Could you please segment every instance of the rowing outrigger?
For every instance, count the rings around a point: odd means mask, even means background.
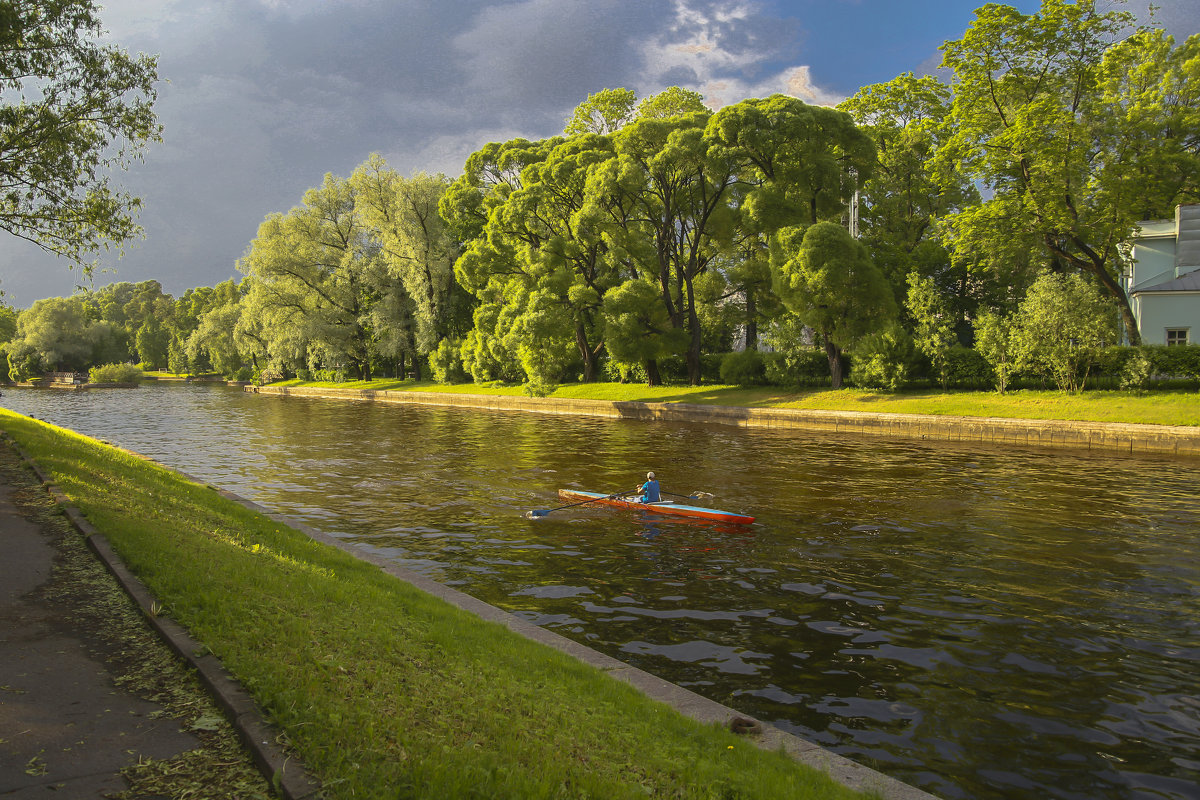
[[[567,489],[559,489],[559,495],[562,499],[576,501],[567,505],[552,509],[535,509],[525,515],[531,519],[544,516],[554,511],[592,503],[630,509],[641,510],[671,516],[676,516],[738,524],[750,524],[754,522],[754,517],[733,512],[679,503],[672,500],[663,500],[655,502],[642,502],[637,495],[618,494],[606,495],[601,493]],[[697,499],[694,495],[687,499]]]

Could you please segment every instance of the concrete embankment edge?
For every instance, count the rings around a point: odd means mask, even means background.
[[[245,391],[271,395],[443,406],[448,407],[626,419],[695,422],[781,430],[786,429],[852,435],[996,445],[1061,448],[1130,455],[1200,456],[1200,427],[1049,420],[1030,420],[999,418],[716,406],[681,403],[654,403],[469,394],[302,387],[245,386]]]

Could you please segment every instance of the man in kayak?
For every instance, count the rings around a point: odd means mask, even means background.
[[[647,473],[647,480],[637,491],[641,492],[640,502],[644,503],[661,502],[659,483],[655,478],[655,473],[652,471]]]

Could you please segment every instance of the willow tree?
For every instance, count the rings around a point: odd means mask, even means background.
[[[410,349],[423,356],[433,352],[444,338],[461,333],[462,317],[466,316],[469,304],[454,279],[453,266],[458,254],[457,240],[439,213],[439,204],[451,182],[443,175],[430,175],[419,172],[406,179],[390,168],[380,155],[374,154],[357,168],[350,178],[357,207],[381,250],[381,256],[390,275],[400,281],[412,303],[414,327]],[[419,361],[414,359],[418,377],[420,373]]]
[[[830,365],[832,388],[841,388],[843,376],[843,351],[868,334],[882,329],[896,317],[896,305],[892,292],[885,278],[872,262],[864,245],[850,236],[845,228],[833,222],[821,222],[806,228],[796,227],[781,230],[773,240],[772,261],[775,288],[785,305],[820,336]]]
[[[675,117],[638,119],[611,136],[615,157],[594,169],[587,185],[587,205],[580,215],[586,224],[602,231],[612,265],[624,279],[646,281],[658,289],[657,299],[672,327],[687,336],[669,337],[671,342],[683,342],[690,384],[700,384],[701,323],[697,311],[696,278],[706,271],[731,238],[734,217],[729,199],[736,177],[736,161],[713,150],[704,133],[708,112],[697,112]],[[657,359],[650,359],[645,365],[651,383],[657,382]],[[647,311],[646,320],[657,316]]]
[[[1119,246],[1130,237],[1138,219],[1168,215],[1174,204],[1200,198],[1200,120],[1197,97],[1200,80],[1200,35],[1177,47],[1164,33],[1142,29],[1131,35],[1132,14],[1097,8],[1096,0],[1044,0],[1038,13],[1026,15],[1009,6],[990,4],[981,8],[962,38],[943,45],[943,67],[953,70],[953,99],[946,123],[951,134],[935,160],[943,173],[959,173],[985,186],[989,200],[949,219],[957,247],[986,252],[1006,247],[1016,233],[1035,239],[1053,272],[1087,272],[1119,308],[1127,336],[1136,344],[1140,339],[1135,319],[1119,282],[1122,271]]]
[[[318,366],[348,369],[364,380],[370,380],[373,360],[376,356],[375,329],[379,323],[373,309],[386,295],[404,292],[401,284],[389,275],[377,245],[357,206],[353,185],[348,181],[328,174],[321,186],[305,192],[302,204],[285,214],[272,214],[261,224],[248,252],[237,267],[253,279],[244,303],[244,312],[258,321],[247,326],[261,331],[270,359],[280,366]]]

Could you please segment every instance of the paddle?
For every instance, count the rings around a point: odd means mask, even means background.
[[[543,517],[554,511],[570,508],[604,499],[613,499],[621,496],[626,493],[617,493],[602,497],[590,498],[582,501],[559,507],[550,509],[533,509],[526,513],[525,518],[532,519]]]

